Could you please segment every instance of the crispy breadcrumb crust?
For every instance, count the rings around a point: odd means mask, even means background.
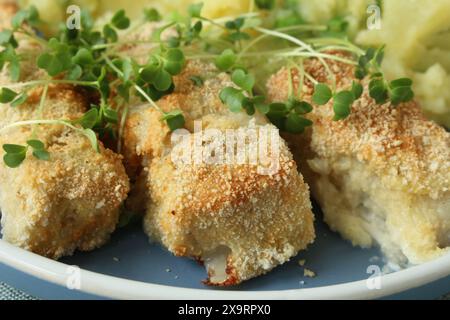
[[[388,186],[421,195],[427,195],[434,199],[441,197],[450,191],[450,134],[443,128],[433,122],[426,119],[415,101],[401,104],[395,107],[389,103],[380,106],[368,95],[367,82],[362,98],[353,104],[350,116],[342,121],[333,121],[333,112],[331,102],[321,107],[315,107],[310,119],[314,122],[313,128],[314,134],[319,137],[312,140],[314,151],[319,155],[328,158],[342,154],[351,155],[366,163],[369,169],[382,178]],[[288,95],[288,70],[284,67],[268,81],[268,96],[271,101],[284,101]],[[350,88],[353,78],[353,66],[329,60],[329,64],[337,78],[338,88]],[[318,82],[328,82],[325,69],[318,60],[308,60],[305,64],[305,68]],[[310,101],[313,90],[313,84],[307,79],[302,90],[305,100]],[[297,71],[293,70],[294,86],[298,86],[299,80]]]
[[[35,130],[39,137],[45,143],[50,155],[50,161],[37,160],[29,153],[20,167],[14,169],[6,167],[2,161],[0,172],[0,205],[2,212],[2,227],[3,239],[31,251],[56,259],[62,256],[72,254],[75,249],[91,250],[105,243],[117,224],[120,205],[126,197],[129,189],[129,183],[120,156],[107,149],[100,143],[100,152],[95,151],[86,137],[61,125],[41,125]],[[82,115],[87,106],[83,96],[70,89],[52,86],[49,90],[43,114],[44,119],[61,118],[72,119]],[[10,123],[37,118],[41,89],[31,91],[29,100],[24,104],[15,108],[6,105],[1,110],[1,128]],[[24,144],[32,135],[32,126],[8,129],[0,138],[1,144],[7,143]],[[2,149],[0,156],[4,154]]]
[[[350,192],[356,196],[357,192],[365,192],[368,199],[360,201],[375,201],[381,213],[386,214],[385,221],[390,239],[385,242],[400,246],[410,263],[418,263],[429,260],[448,251],[449,233],[448,212],[439,212],[446,209],[450,200],[450,134],[433,122],[426,119],[422,114],[416,102],[405,103],[396,107],[388,103],[378,106],[369,95],[366,81],[364,81],[364,92],[361,99],[353,104],[350,116],[343,121],[333,121],[333,111],[331,102],[324,106],[315,106],[313,112],[307,116],[315,123],[303,136],[285,135],[301,171],[310,185],[314,196],[319,200],[325,215],[325,220],[330,226],[352,241],[354,245],[369,246],[374,244],[371,232],[380,233],[382,224],[368,232],[367,217],[360,217],[362,208],[354,208],[345,193]],[[267,86],[269,101],[283,101],[288,97],[289,83],[289,70],[283,68],[269,79]],[[333,61],[326,60],[336,77],[338,89],[347,89],[351,87],[354,70],[353,66]],[[325,69],[319,61],[313,59],[305,62],[305,70],[318,81],[329,83]],[[351,191],[359,181],[347,170],[360,170],[362,165],[364,169],[358,177],[366,177],[366,184],[375,184]],[[310,101],[314,85],[307,79],[302,89],[303,100]],[[299,78],[297,70],[291,70],[294,90],[298,90]],[[332,195],[334,188],[336,184],[336,192],[341,195]],[[342,57],[346,54],[332,52]],[[347,164],[355,162],[349,169]]]
[[[26,158],[18,168],[9,168],[1,160],[0,169],[0,202],[3,239],[25,249],[54,259],[71,254],[76,250],[92,250],[104,244],[114,230],[118,221],[120,208],[129,190],[129,182],[120,156],[107,149],[99,142],[99,152],[95,151],[86,137],[62,125],[41,125],[37,126],[24,126],[6,129],[0,133],[0,144],[10,143],[23,145],[36,134],[45,145],[50,154],[50,161],[37,160],[29,151]],[[59,119],[72,120],[81,117],[89,106],[89,102],[80,90],[71,86],[59,85],[49,85],[46,99],[42,109],[39,108],[43,87],[37,87],[28,91],[28,100],[19,106],[2,105],[0,109],[0,130],[13,123],[20,121],[39,119]],[[41,49],[38,44],[19,38],[18,52],[26,58],[21,61],[21,81],[26,81],[43,79],[43,71],[37,68],[35,60]],[[17,9],[15,5],[0,4],[0,29],[6,27],[6,23]],[[12,83],[6,67],[0,73],[0,86]],[[4,156],[4,151],[0,150],[0,157]]]
[[[288,149],[284,147],[284,151],[280,159],[280,169],[274,176],[264,176],[257,173],[256,166],[206,165],[188,165],[174,166],[169,156],[155,159],[148,170],[151,178],[147,184],[152,198],[144,222],[144,229],[151,237],[160,241],[171,251],[178,256],[189,256],[202,260],[206,253],[212,252],[222,245],[232,250],[227,259],[227,281],[221,283],[207,282],[208,284],[233,285],[262,274],[287,261],[299,251],[306,248],[314,239],[313,219],[308,188],[296,171],[296,166]]]
[[[202,261],[208,254],[223,246],[231,250],[227,259],[226,280],[218,282],[212,280],[214,275],[210,274],[206,283],[212,285],[233,285],[266,272],[288,260],[314,240],[314,227],[308,188],[299,174],[287,146],[282,142],[279,160],[280,170],[272,175],[258,175],[256,165],[180,165],[172,162],[170,153],[172,149],[169,130],[158,112],[149,106],[142,105],[131,109],[124,133],[125,158],[129,170],[145,176],[149,198],[147,202],[147,212],[144,219],[144,228],[151,238],[163,243],[170,251],[179,256],[187,256]],[[252,118],[244,114],[231,114],[218,98],[220,89],[233,84],[225,73],[218,74],[213,65],[192,61],[179,76],[175,76],[175,92],[158,101],[159,106],[166,112],[176,109],[182,110],[186,120],[186,125],[192,142],[196,135],[192,133],[194,120],[202,120],[203,127],[221,129],[247,127]],[[205,83],[197,87],[189,78],[193,75],[201,75]],[[262,116],[252,121],[256,127],[270,126]]]
[[[2,163],[0,167],[0,204],[2,211],[2,227],[3,239],[25,249],[54,259],[71,254],[77,249],[85,251],[94,249],[104,244],[114,230],[119,218],[119,207],[129,191],[128,180],[119,156],[101,146],[100,153],[95,152],[87,139],[72,131],[62,129],[57,136],[55,131],[47,139],[47,147],[51,157],[49,161],[37,160],[30,153],[20,167],[15,169],[9,168]],[[20,131],[10,135],[14,142],[24,143],[24,132]]]

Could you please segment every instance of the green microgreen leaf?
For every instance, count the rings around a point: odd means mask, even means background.
[[[388,97],[388,91],[385,83],[384,80],[378,79],[374,79],[370,81],[369,86],[369,95],[375,100],[377,104],[383,104],[387,101]]]
[[[216,67],[221,71],[226,71],[232,68],[236,62],[237,58],[237,57],[233,50],[229,49],[226,49],[216,58],[215,63]]]
[[[58,74],[63,71],[63,67],[62,64],[57,57],[47,53],[44,53],[38,57],[37,64],[39,68],[44,69],[47,71],[50,76],[54,76]]]
[[[328,102],[332,97],[332,92],[328,85],[322,83],[318,83],[320,84],[315,85],[314,93],[312,97],[312,100],[315,104],[320,105],[324,105],[328,103]]]
[[[34,157],[40,160],[46,161],[50,160],[50,155],[48,151],[44,149],[40,149],[36,150],[35,148],[32,153]]]
[[[287,132],[295,134],[299,134],[304,132],[305,128],[312,125],[312,121],[309,120],[296,113],[290,113],[287,117],[284,126],[284,130]]]
[[[239,17],[234,20],[228,21],[225,23],[225,27],[230,30],[236,30],[238,31],[243,27],[245,22],[245,18],[241,17]]]
[[[335,114],[334,119],[334,120],[338,120],[345,119],[349,115],[351,110],[351,106],[355,100],[355,98],[352,92],[348,91],[342,91],[333,96],[333,109]]]
[[[19,145],[13,144],[4,144],[3,147],[3,149],[5,152],[13,154],[22,153],[26,152],[26,146]]]
[[[309,113],[313,110],[313,107],[308,103],[304,101],[300,101],[292,97],[290,99],[289,97],[287,104],[286,104],[288,109],[293,111],[298,114],[301,115]]]
[[[328,29],[328,32],[335,34],[346,33],[347,29],[348,29],[349,23],[348,21],[341,17],[335,17],[328,21],[327,25]]]
[[[201,11],[203,7],[203,3],[197,3],[195,4],[191,4],[188,8],[188,12],[190,16],[196,18],[200,18],[201,16]]]
[[[111,20],[112,25],[118,29],[122,30],[127,29],[130,25],[130,19],[126,16],[125,12],[126,11],[122,9],[115,13]]]
[[[391,88],[404,87],[408,87],[412,86],[413,82],[411,79],[407,78],[401,78],[399,79],[398,79],[391,81],[389,85]]]
[[[258,8],[264,10],[270,10],[274,8],[275,4],[275,0],[255,0],[255,3]]]
[[[162,17],[158,10],[154,8],[148,8],[144,9],[144,16],[146,21],[149,22],[156,22],[161,21]]]
[[[130,78],[134,71],[133,66],[132,60],[131,59],[127,57],[128,58],[117,59],[113,60],[113,64],[121,71],[121,74],[118,74],[122,79],[126,83]]]
[[[255,78],[252,74],[247,74],[244,70],[240,69],[236,69],[232,74],[231,78],[234,83],[242,89],[248,92],[251,92],[255,83]]]
[[[15,39],[12,31],[10,30],[4,30],[0,32],[0,44],[1,46],[5,46],[7,44],[11,44],[13,48],[16,48],[18,45],[17,41]]]
[[[27,145],[28,145],[34,149],[40,150],[45,149],[45,146],[43,142],[39,140],[33,139],[27,141]]]
[[[115,124],[119,123],[118,122],[118,114],[116,110],[110,108],[106,108],[104,111],[104,115],[107,122]]]
[[[353,81],[352,83],[352,87],[351,92],[353,93],[355,100],[359,99],[362,95],[363,91],[363,87],[359,82]]]
[[[106,24],[105,24],[103,28],[103,34],[105,38],[110,40],[112,42],[116,42],[118,39],[118,35],[116,31],[110,26],[112,25]]]
[[[405,86],[401,87],[396,87],[390,91],[390,98],[393,105],[397,105],[401,103],[411,101],[414,97],[414,93],[411,88],[410,86]]]
[[[141,79],[148,83],[152,83],[153,81],[156,77],[158,73],[162,68],[162,64],[159,58],[158,57],[154,55],[150,57],[148,62],[146,66],[142,68],[139,72],[139,75]]]
[[[247,97],[244,97],[243,101],[242,99],[242,107],[246,112],[247,114],[251,116],[255,114],[256,108],[255,110],[255,105],[252,99]]]
[[[172,48],[167,51],[164,56],[165,60],[164,61],[164,69],[169,73],[172,75],[176,75],[180,73],[182,70],[185,64],[185,58],[183,53],[180,49],[174,48]]]
[[[64,71],[68,70],[73,66],[72,59],[69,46],[65,43],[60,42],[57,38],[51,38],[48,43],[49,51],[42,54],[38,57],[37,62],[38,67],[47,71],[50,76],[55,76],[60,73]]]
[[[83,134],[84,134],[91,144],[91,145],[95,151],[100,152],[99,144],[98,141],[97,137],[95,133],[92,129],[88,128],[83,130]]]
[[[269,110],[266,114],[266,115],[271,122],[281,130],[284,130],[285,121],[286,115],[287,115],[289,111],[285,103],[271,103],[269,106]]]
[[[161,120],[165,121],[169,127],[171,131],[174,131],[178,129],[183,128],[185,124],[185,120],[183,115],[181,111],[179,110],[175,110],[170,112],[164,114],[164,115]]]
[[[251,39],[251,37],[248,33],[237,31],[239,32],[234,32],[229,34],[227,38],[232,42],[237,42],[245,40],[247,40]]]
[[[380,67],[383,61],[384,57],[384,52],[385,46],[382,46],[376,50],[374,58],[376,63],[378,67]]]
[[[78,50],[78,51],[72,59],[72,62],[79,65],[84,66],[89,65],[94,63],[94,59],[92,54],[89,50],[85,48],[82,48]]]
[[[78,65],[74,65],[69,71],[66,76],[67,79],[70,80],[77,80],[82,76],[83,72],[82,68]]]
[[[96,108],[91,108],[90,110],[85,113],[82,117],[75,121],[75,122],[80,124],[84,129],[91,129],[95,126],[98,121],[99,115],[98,109]]]
[[[164,70],[159,70],[156,75],[153,81],[153,83],[156,89],[160,91],[164,91],[168,90],[171,86],[173,84],[171,74]]]
[[[28,96],[26,92],[22,92],[11,102],[10,106],[12,107],[16,107],[24,103],[25,103],[28,98]]]
[[[242,103],[245,97],[241,90],[231,87],[226,87],[220,91],[219,97],[224,104],[228,106],[231,112],[240,112],[242,109]]]
[[[4,162],[8,167],[12,168],[16,168],[21,165],[21,164],[24,160],[26,157],[26,152],[21,152],[23,153],[6,153],[3,158]]]
[[[265,99],[266,100],[264,96],[256,96],[252,98],[252,101],[256,110],[257,110],[263,114],[267,114],[269,112],[270,108],[269,109],[269,104],[265,103]]]
[[[33,150],[32,154],[33,154],[34,157],[40,160],[44,160],[46,161],[50,159],[50,155],[48,151],[45,148],[45,146],[43,142],[39,140],[33,139],[27,141],[27,145],[31,147]]]
[[[0,103],[8,103],[12,101],[16,98],[18,94],[12,90],[8,88],[1,88],[0,91]]]
[[[360,67],[356,67],[355,70],[355,78],[359,79],[360,80],[364,79],[367,75],[367,72],[364,68]]]

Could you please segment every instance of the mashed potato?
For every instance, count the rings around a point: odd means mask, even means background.
[[[384,0],[382,30],[361,31],[355,40],[359,43],[365,45],[375,45],[386,44],[386,59],[383,67],[387,76],[390,78],[406,76],[411,77],[415,83],[415,92],[424,111],[432,118],[450,128],[450,1],[446,0]]]

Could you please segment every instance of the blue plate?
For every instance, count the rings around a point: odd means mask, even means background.
[[[67,264],[76,265],[84,269],[104,274],[145,282],[181,287],[202,289],[227,290],[223,288],[209,287],[202,284],[202,280],[206,279],[206,272],[202,265],[190,259],[176,257],[159,245],[150,243],[147,236],[143,233],[141,225],[133,225],[118,230],[107,245],[98,250],[85,253],[78,252],[73,256],[60,260]],[[344,240],[337,234],[333,232],[321,221],[321,217],[316,217],[316,241],[305,251],[301,252],[289,262],[276,268],[266,275],[248,281],[232,289],[247,290],[272,290],[295,289],[322,286],[349,282],[368,278],[367,268],[371,265],[378,265],[381,269],[383,265],[379,249],[364,250],[352,247],[350,243]],[[306,260],[305,267],[315,272],[317,276],[313,278],[303,276],[303,269],[299,264],[299,260]]]
[[[289,262],[260,277],[248,281],[236,287],[222,288],[205,286],[202,282],[206,277],[206,273],[202,265],[190,259],[176,257],[159,245],[150,243],[140,224],[130,225],[115,232],[107,245],[92,252],[78,252],[71,257],[63,258],[61,262],[68,265],[76,265],[85,270],[124,279],[179,288],[185,288],[221,291],[237,290],[242,291],[266,291],[313,288],[349,283],[355,281],[368,279],[372,274],[374,267],[381,270],[385,264],[378,249],[365,250],[354,247],[328,228],[322,221],[320,210],[316,206],[316,241],[305,251],[301,252]],[[93,298],[94,296],[72,291],[31,278],[0,264],[0,280],[41,298]],[[58,282],[58,266],[49,265],[49,270],[42,267],[49,259],[33,260],[29,257],[9,259],[5,252],[8,251],[20,256],[20,252],[15,253],[14,249],[3,248],[3,260],[14,266],[37,276],[45,275],[48,280]],[[425,298],[435,298],[450,291],[450,278],[446,277],[433,285],[428,285]],[[312,278],[303,276],[304,268],[311,270],[317,275]],[[372,294],[365,291],[358,297],[363,298]],[[299,265],[299,260],[306,260],[305,267]],[[413,287],[405,285],[403,289],[390,292],[397,292]],[[410,291],[409,296],[405,294],[404,297],[414,297],[414,291]],[[422,281],[421,284],[429,283],[435,280],[430,277],[430,281]],[[386,295],[379,293],[378,297]],[[28,266],[24,270],[21,266]],[[2,254],[0,249],[0,259]]]

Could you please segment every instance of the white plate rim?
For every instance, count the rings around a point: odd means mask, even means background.
[[[183,288],[149,283],[120,278],[90,271],[79,269],[80,275],[81,291],[103,297],[118,299],[156,299],[205,300],[264,300],[286,299],[295,300],[341,299],[373,299],[391,295],[429,283],[450,275],[450,252],[435,260],[390,274],[381,275],[381,288],[369,290],[367,286],[367,280],[362,280],[321,287],[283,290],[261,291],[217,290]],[[23,272],[58,285],[65,286],[71,274],[68,270],[69,265],[43,257],[12,245],[0,239],[0,262]]]

